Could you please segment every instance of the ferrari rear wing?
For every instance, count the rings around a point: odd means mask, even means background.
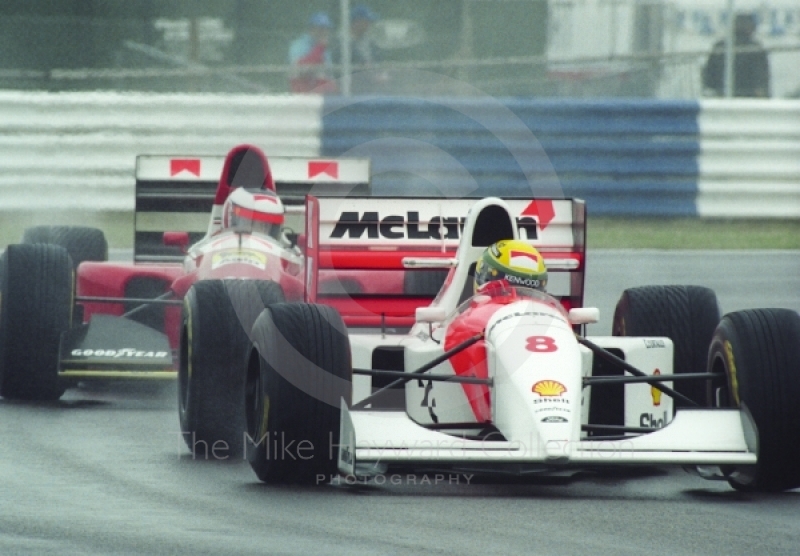
[[[183,255],[174,248],[164,246],[162,240],[164,231],[189,231],[191,243],[199,241],[209,228],[214,198],[225,160],[225,156],[186,156],[140,155],[136,161],[134,240],[134,260],[141,262],[182,261]],[[321,157],[269,157],[269,163],[279,196],[285,204],[303,204],[304,196],[309,193],[331,196],[370,194],[370,163],[368,159],[333,159]]]
[[[446,271],[457,263],[454,259],[461,243],[473,245],[472,238],[463,238],[470,211],[481,201],[477,199],[403,198],[399,197],[357,197],[339,198],[308,196],[306,200],[306,300],[335,306],[349,325],[396,326],[413,326],[416,308],[430,304],[438,292]],[[578,199],[529,199],[514,198],[502,200],[508,208],[518,238],[530,242],[542,253],[551,275],[548,291],[560,299],[567,309],[583,305],[585,262],[585,203]],[[339,291],[320,287],[320,277],[336,273],[344,279],[355,274],[359,288],[343,288]],[[491,234],[493,223],[490,215],[486,218],[477,217],[473,234]],[[431,273],[431,268],[440,268],[441,280],[415,279],[410,273]],[[411,283],[431,283],[430,288],[408,287]]]

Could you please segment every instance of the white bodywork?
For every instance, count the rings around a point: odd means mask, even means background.
[[[490,318],[484,331],[492,419],[484,424],[495,431],[478,439],[476,433],[481,429],[462,384],[414,379],[405,383],[406,410],[351,409],[342,404],[339,456],[340,472],[352,475],[370,473],[385,464],[402,463],[434,464],[453,468],[465,467],[520,472],[615,464],[747,465],[757,462],[750,417],[738,409],[682,409],[674,413],[672,398],[644,383],[624,385],[623,426],[643,430],[598,438],[581,428],[590,423],[590,405],[605,403],[604,386],[583,387],[583,380],[593,374],[594,354],[578,342],[571,321],[557,300],[536,291],[498,309]],[[405,335],[350,334],[354,368],[370,368],[373,350],[379,346],[403,346],[406,371],[413,371],[445,352],[443,338],[461,310],[460,299],[470,262],[476,260],[483,249],[470,243],[477,214],[488,205],[504,205],[504,201],[495,198],[479,200],[468,215],[457,254],[457,265],[429,310],[419,312],[417,324]],[[590,341],[623,357],[626,362],[649,374],[672,374],[673,343],[667,338],[597,337]],[[354,404],[371,394],[371,376],[354,376],[353,397]],[[428,372],[437,375],[457,375],[448,359]],[[547,338],[548,350],[530,346],[530,338]],[[442,322],[436,322],[441,315],[448,315]]]

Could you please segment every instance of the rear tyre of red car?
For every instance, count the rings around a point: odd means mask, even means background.
[[[196,459],[241,460],[243,453],[245,425],[244,402],[245,358],[250,343],[248,334],[257,317],[265,307],[285,300],[282,289],[276,282],[251,280],[206,280],[195,283],[185,297],[183,306],[178,378],[179,417],[183,438]]]
[[[28,228],[24,230],[21,244],[48,244],[61,246],[66,249],[72,259],[73,267],[77,268],[80,263],[86,261],[108,261],[108,248],[107,241],[102,230],[90,227],[72,226],[51,226],[43,225]]]
[[[8,399],[31,400],[55,400],[61,397],[65,389],[58,376],[60,339],[62,333],[70,327],[73,304],[73,266],[66,249],[52,245],[36,244],[32,245],[9,245],[0,260],[0,395]]]
[[[247,435],[247,459],[261,481],[279,484],[327,484],[337,473],[341,401],[349,405],[352,393],[352,368],[350,348],[347,332],[338,312],[327,306],[297,303],[272,305],[260,315],[253,329],[253,345],[248,361],[246,391]]]
[[[749,443],[757,446],[758,462],[755,466],[723,469],[734,488],[746,491],[781,491],[800,487],[800,314],[787,309],[754,309],[727,314],[716,329],[708,356],[708,370],[724,377],[715,382],[718,405],[725,407],[740,407],[749,412],[756,426],[757,435],[749,434]]]
[[[716,327],[720,320],[720,311],[716,295],[711,289],[698,286],[644,286],[625,290],[615,308],[612,330],[613,336],[658,336],[671,338],[674,346],[674,374],[704,372],[709,346]],[[676,381],[674,388],[702,407],[710,406],[707,381]],[[675,407],[687,407],[685,403],[675,400]]]

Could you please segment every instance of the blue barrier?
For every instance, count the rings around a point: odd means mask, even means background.
[[[696,216],[699,141],[697,120],[699,105],[694,102],[672,102],[641,100],[597,101],[563,100],[436,98],[326,98],[323,105],[321,153],[327,156],[364,156],[372,159],[373,190],[376,195],[488,196],[573,196],[585,199],[592,214]]]

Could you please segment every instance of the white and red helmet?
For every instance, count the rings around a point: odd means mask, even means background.
[[[284,221],[284,207],[278,196],[270,190],[260,190],[254,191],[240,187],[233,190],[228,197],[223,207],[222,229],[234,229],[239,232],[255,233],[279,239]]]

